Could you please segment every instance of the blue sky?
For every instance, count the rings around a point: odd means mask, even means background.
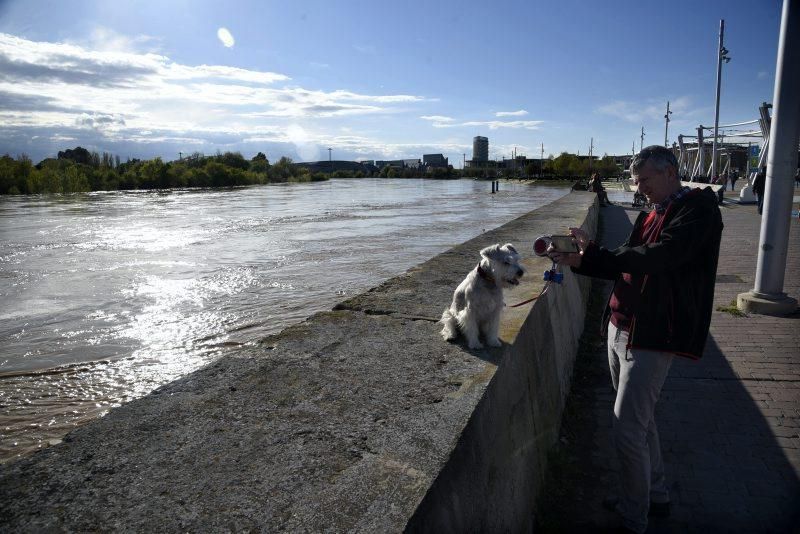
[[[645,144],[664,143],[664,106],[671,101],[670,143],[680,133],[693,134],[698,124],[713,125],[718,21],[725,18],[725,44],[733,60],[724,66],[720,124],[757,119],[759,103],[772,100],[781,6],[780,0],[632,1],[580,2],[571,0],[502,2],[274,1],[76,1],[0,0],[0,153],[28,154],[36,161],[77,145],[123,158],[161,156],[169,161],[189,152],[241,151],[247,158],[262,150],[273,161],[284,155],[298,161],[327,159],[330,146],[335,160],[421,158],[423,153],[443,153],[459,168],[464,152],[469,160],[474,135],[489,137],[491,158],[511,157],[512,151],[534,157],[567,151],[587,154],[592,137],[597,155],[630,153],[644,126]]]

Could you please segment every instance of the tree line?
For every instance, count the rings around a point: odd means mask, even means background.
[[[125,162],[107,153],[99,154],[80,147],[58,152],[58,157],[45,159],[35,165],[25,154],[14,159],[8,155],[0,157],[0,194],[67,193],[118,190],[186,188],[215,188],[289,182],[305,182],[326,180],[328,176],[322,173],[313,173],[294,165],[291,159],[284,157],[272,165],[261,151],[249,161],[237,152],[218,153],[212,156],[196,153],[176,161],[165,162],[159,157],[149,160],[130,159]]]
[[[590,163],[588,159],[582,159],[576,155],[563,152],[557,157],[551,156],[539,162],[530,162],[523,166],[508,168],[510,160],[506,160],[506,168],[491,168],[469,167],[463,171],[463,176],[478,178],[484,177],[493,178],[499,177],[512,178],[542,178],[571,180],[577,178],[587,177],[593,173],[597,173],[603,178],[620,176],[622,172],[612,156],[605,155],[601,158]]]
[[[330,178],[360,178],[364,177],[457,179],[462,178],[542,178],[569,179],[588,176],[593,171],[604,177],[618,176],[621,172],[610,155],[590,163],[586,160],[565,152],[556,157],[551,156],[538,164],[532,163],[516,168],[482,168],[472,167],[460,170],[451,167],[421,169],[386,166],[374,173],[348,170],[338,170],[331,173],[313,172],[284,156],[272,165],[262,151],[248,161],[240,152],[224,152],[211,156],[195,153],[172,162],[165,162],[159,157],[150,160],[130,159],[122,163],[119,157],[106,153],[99,154],[80,147],[58,152],[57,158],[47,158],[35,165],[25,154],[14,159],[8,155],[0,157],[0,194],[67,193],[118,190],[186,188],[214,188],[276,183],[321,181]]]

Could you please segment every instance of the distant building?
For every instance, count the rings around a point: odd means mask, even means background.
[[[332,161],[324,160],[313,162],[301,162],[293,164],[297,167],[306,168],[312,173],[316,172],[329,173],[337,171],[349,171],[356,172],[360,171],[366,175],[377,172],[377,167],[368,162],[343,161],[335,160]]]
[[[417,169],[421,167],[422,163],[420,159],[402,159],[398,160],[376,160],[375,164],[378,169],[381,169],[385,167],[391,167],[395,168],[402,169],[408,168]]]
[[[503,159],[502,162],[498,162],[498,168],[506,169],[514,171],[525,172],[530,165],[535,165],[536,169],[540,169],[542,164],[542,160],[537,158],[531,158],[521,155],[511,159]]]
[[[487,137],[477,136],[473,138],[473,156],[472,161],[477,165],[483,162],[483,163],[488,162],[489,150],[489,142]]]
[[[633,157],[632,155],[626,155],[617,155],[611,156],[614,160],[614,162],[621,172],[623,170],[629,169],[631,161]]]
[[[448,168],[449,164],[448,162],[448,158],[446,158],[441,154],[423,154],[423,165],[428,168]]]

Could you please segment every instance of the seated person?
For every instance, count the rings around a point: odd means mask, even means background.
[[[591,177],[589,184],[589,189],[597,193],[601,206],[607,205],[611,203],[599,177],[597,173],[593,173]]]

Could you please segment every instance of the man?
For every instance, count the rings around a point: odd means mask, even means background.
[[[608,250],[591,241],[587,233],[577,228],[569,229],[581,249],[579,253],[560,253],[550,250],[552,259],[579,274],[615,280],[615,285],[604,314],[603,328],[608,334],[608,353],[612,384],[616,392],[613,433],[620,464],[620,494],[603,502],[620,513],[624,530],[645,532],[649,514],[669,515],[669,499],[654,416],[655,405],[675,355],[696,359],[701,358],[710,325],[719,248],[723,225],[715,193],[708,187],[702,190],[682,186],[677,175],[677,160],[671,151],[661,146],[649,146],[633,158],[630,171],[638,190],[656,207],[640,214],[627,241],[617,249]]]
[[[758,202],[758,213],[762,215],[763,205],[763,201],[765,189],[766,175],[766,167],[762,167],[759,171],[753,181],[752,188],[753,193],[757,196]]]

